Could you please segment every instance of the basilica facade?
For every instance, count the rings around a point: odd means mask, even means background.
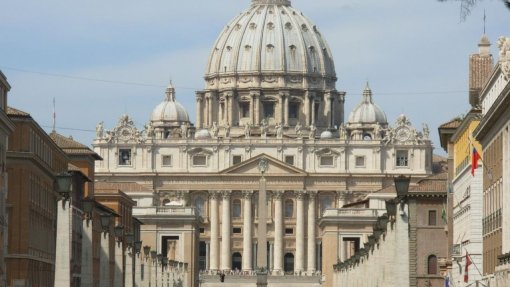
[[[117,186],[137,203],[132,213],[143,222],[141,235],[144,245],[151,245],[171,259],[190,263],[190,286],[198,286],[199,278],[207,278],[221,271],[237,276],[248,276],[261,266],[269,272],[269,286],[331,286],[333,264],[348,257],[363,245],[372,230],[372,225],[385,211],[384,201],[394,195],[375,192],[392,185],[394,176],[407,175],[415,182],[432,174],[432,148],[427,125],[416,128],[404,114],[390,123],[381,107],[374,103],[374,95],[367,82],[363,92],[359,104],[345,120],[344,105],[347,94],[336,89],[337,80],[332,53],[318,28],[287,0],[252,0],[251,5],[226,26],[213,46],[207,63],[204,90],[196,92],[196,121],[191,121],[186,110],[177,100],[174,87],[170,84],[154,109],[145,127],[137,127],[128,115],[122,115],[117,125],[109,130],[99,123],[93,148],[104,160],[96,163],[96,179]],[[266,204],[258,202],[263,189]],[[262,249],[266,257],[262,262],[258,254]]]

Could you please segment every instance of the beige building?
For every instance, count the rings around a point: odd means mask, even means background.
[[[163,101],[151,112],[149,122],[142,128],[136,126],[128,115],[122,115],[116,127],[108,130],[99,122],[93,148],[104,160],[96,163],[96,180],[116,184],[137,203],[132,213],[143,222],[141,237],[144,243],[153,247],[173,260],[190,263],[189,286],[198,286],[200,278],[204,286],[213,286],[218,280],[217,271],[228,271],[225,283],[238,284],[241,276],[247,286],[254,286],[256,278],[248,279],[260,267],[269,270],[269,286],[332,286],[333,264],[362,247],[366,237],[372,232],[371,226],[384,211],[384,196],[369,194],[393,184],[393,176],[403,174],[412,175],[414,182],[426,178],[432,173],[432,148],[427,125],[418,131],[403,114],[390,125],[383,110],[374,103],[374,95],[367,83],[360,103],[344,121],[345,93],[336,90],[336,75],[332,54],[319,29],[287,0],[253,0],[249,8],[234,18],[220,34],[211,51],[206,70],[204,90],[196,93],[197,124],[192,124],[185,109],[177,102],[174,88],[169,84]],[[373,203],[360,208],[349,205],[366,199]]]
[[[484,257],[484,274],[493,277],[491,286],[508,286],[510,282],[508,274],[510,262],[510,243],[508,239],[510,234],[510,223],[508,219],[510,214],[509,200],[508,196],[510,191],[507,180],[510,175],[509,158],[509,137],[510,113],[509,109],[510,91],[510,38],[502,37],[498,40],[499,54],[499,59],[488,80],[482,89],[480,95],[480,101],[482,109],[482,120],[474,132],[476,139],[482,144],[484,157],[484,172],[483,179],[484,201],[483,213],[484,217],[483,229],[484,239],[483,243]]]

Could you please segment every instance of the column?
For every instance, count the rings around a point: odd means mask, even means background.
[[[295,192],[297,204],[296,227],[296,243],[295,262],[295,266],[294,271],[298,273],[304,271],[304,260],[305,256],[304,252],[305,246],[304,239],[305,235],[304,224],[304,218],[305,214],[304,209],[304,202],[306,191],[297,191]]]
[[[123,249],[122,242],[115,239],[115,257],[114,278],[114,282],[113,286],[116,287],[123,287]]]
[[[219,196],[219,192],[214,191],[210,193],[210,226],[211,230],[210,253],[210,270],[219,270],[219,217],[218,219],[219,213],[218,203]]]
[[[110,271],[109,262],[110,255],[109,252],[109,233],[107,232],[102,231],[101,234],[101,240],[100,245],[101,243],[100,258],[100,286],[110,286],[110,274],[109,269]]]
[[[234,97],[233,93],[229,93],[228,96],[228,124],[232,127],[234,123],[234,114],[233,101]]]
[[[206,255],[205,270],[210,270],[210,242],[206,242]]]
[[[310,104],[309,91],[305,92],[304,102],[304,106],[305,122],[306,126],[310,126],[311,122],[310,115]]]
[[[231,246],[231,220],[230,203],[231,191],[222,191],[222,225],[221,232],[222,230],[221,251],[221,270],[231,270],[231,256],[230,252]]]
[[[280,93],[279,96],[279,116],[280,120],[279,122],[283,124],[284,122],[284,109],[285,111],[284,104],[284,99],[285,95],[282,93]]]
[[[251,125],[255,125],[256,124],[255,119],[255,104],[254,97],[255,97],[252,93],[250,96],[250,123]]]
[[[275,272],[279,272],[283,271],[283,202],[282,198],[285,191],[280,190],[273,192],[273,196],[275,208],[274,224],[275,228],[274,233],[274,265],[273,269]]]
[[[197,123],[197,129],[198,129],[202,128],[203,124],[202,119],[203,106],[202,105],[203,101],[202,100],[203,95],[198,93],[196,95],[196,114],[197,120],[196,125]]]
[[[289,96],[287,93],[284,98],[284,120],[283,122],[284,126],[289,126]]]
[[[316,200],[317,192],[313,191],[309,191],[308,210],[308,225],[307,234],[308,238],[307,253],[307,270],[310,275],[316,271],[316,212]]]
[[[208,126],[211,127],[213,123],[213,100],[212,95],[209,95],[208,100],[208,118],[209,118],[208,122]]]
[[[82,235],[82,246],[81,269],[81,286],[86,287],[93,287],[93,275],[92,252],[92,222],[91,218],[87,218],[83,220]]]
[[[274,266],[274,242],[269,242],[269,263],[268,270],[273,270]]]
[[[147,279],[148,278],[144,277],[144,281],[142,281],[142,265],[147,266],[143,264],[145,260],[144,256],[141,254],[142,250],[140,253],[136,254],[135,255],[135,260],[134,279],[134,283],[133,287],[140,287],[144,286],[141,284],[147,280]]]
[[[68,286],[71,281],[70,274],[71,276],[71,229],[70,231],[72,214],[71,211],[70,200],[63,199],[57,202],[57,233],[58,243],[56,247],[55,266],[55,286]]]
[[[242,269],[246,271],[250,271],[253,269],[252,266],[252,224],[253,220],[252,215],[252,199],[253,191],[243,191],[244,204],[243,225],[243,242]]]
[[[126,250],[126,255],[125,276],[125,281],[124,286],[128,287],[135,286],[134,283],[134,272],[133,272],[135,253],[134,255],[134,250],[133,246],[128,246]]]
[[[254,124],[258,126],[259,124],[260,126],[260,94],[256,94],[255,97],[255,122]]]
[[[316,116],[315,111],[316,113],[315,104],[316,106],[315,100],[312,96],[310,99],[311,111],[311,124],[315,126],[317,126],[317,123],[315,122]]]

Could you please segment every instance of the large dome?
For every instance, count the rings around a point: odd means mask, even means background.
[[[217,88],[231,83],[233,77],[246,86],[258,86],[268,77],[273,77],[273,85],[286,86],[286,81],[294,83],[301,83],[305,86],[316,83],[318,87],[334,89],[336,76],[331,52],[325,40],[315,25],[299,11],[293,8],[288,0],[253,0],[250,8],[239,15],[224,28],[215,43],[209,58],[205,77],[208,82],[208,88]],[[286,80],[278,79],[282,75],[286,76]],[[250,78],[255,75],[262,78]]]

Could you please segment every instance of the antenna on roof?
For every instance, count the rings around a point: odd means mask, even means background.
[[[53,97],[53,121],[52,132],[55,132],[56,124],[56,116],[55,101],[55,97]]]
[[[483,20],[484,24],[483,29],[485,30],[483,30],[484,32],[484,36],[486,33],[486,11],[484,8],[484,16]]]

